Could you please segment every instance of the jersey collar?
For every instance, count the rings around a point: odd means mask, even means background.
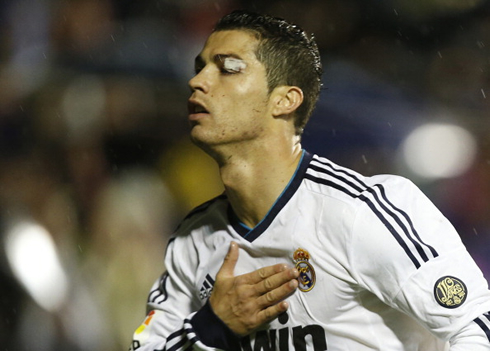
[[[296,170],[290,181],[264,218],[253,228],[250,228],[241,222],[234,212],[230,204],[228,204],[228,219],[234,230],[244,238],[250,242],[254,241],[257,238],[268,228],[278,214],[296,192],[302,182],[305,173],[312,159],[313,155],[304,150],[303,151],[302,157]]]

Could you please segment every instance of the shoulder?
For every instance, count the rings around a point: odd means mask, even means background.
[[[200,225],[204,222],[212,223],[214,218],[218,219],[223,217],[227,210],[228,202],[227,198],[225,194],[222,194],[196,207],[189,212],[183,219],[176,228],[175,233],[187,232],[193,228]]]
[[[384,235],[385,230],[391,231],[401,222],[405,223],[402,230],[407,226],[411,226],[411,215],[416,207],[429,208],[431,204],[413,182],[406,178],[397,175],[385,174],[370,176],[365,176],[351,169],[339,165],[327,159],[314,155],[305,174],[305,188],[321,197],[321,207],[326,215],[337,223],[342,221],[342,227],[347,229],[350,235],[354,235],[356,228],[362,227],[362,233],[366,232],[366,228],[371,228],[376,233]]]
[[[227,225],[227,214],[228,202],[226,196],[220,195],[198,206],[189,212],[174,231],[169,241],[166,252],[166,267],[171,267],[192,277],[202,257],[212,251],[216,239],[214,233],[225,230]]]
[[[305,174],[305,179],[310,190],[327,195],[333,196],[347,202],[364,202],[370,198],[383,198],[389,195],[399,197],[405,195],[411,195],[415,192],[419,190],[409,179],[396,175],[387,174],[370,176],[365,176],[351,169],[339,165],[326,158],[314,155]]]

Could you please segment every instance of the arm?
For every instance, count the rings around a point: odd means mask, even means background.
[[[490,349],[490,313],[486,313],[476,318],[472,323],[470,323],[459,331],[450,341],[451,346],[450,351],[485,351]]]
[[[486,281],[471,257],[462,246],[455,250],[447,253],[440,252],[440,256],[432,262],[427,263],[404,284],[391,302],[398,308],[414,318],[442,340],[448,340],[450,344],[449,351],[490,351],[490,295]]]
[[[192,311],[192,293],[191,288],[185,289],[185,280],[180,280],[175,271],[170,270],[155,285],[150,295],[148,306],[150,313],[140,327],[136,330],[130,350],[147,351],[162,350],[172,347],[176,350],[185,350],[191,347],[195,350],[237,350],[240,337],[248,334],[261,325],[275,318],[289,307],[283,300],[297,288],[297,271],[282,264],[266,267],[250,273],[235,277],[233,273],[238,257],[238,244],[231,243],[229,251],[216,277],[213,293],[207,303],[196,312]]]
[[[400,178],[395,178],[374,189],[384,207],[377,205],[375,212],[365,205],[359,212],[353,229],[351,259],[356,268],[354,274],[361,285],[378,296],[382,301],[410,316],[441,339],[451,342],[451,351],[474,350],[490,350],[489,328],[490,322],[487,317],[490,310],[490,293],[487,282],[461,241],[458,234],[450,223],[422,193],[411,183]],[[379,213],[384,214],[381,221]]]

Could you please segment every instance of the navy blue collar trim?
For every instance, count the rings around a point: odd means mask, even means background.
[[[277,215],[288,202],[298,189],[302,182],[307,169],[313,157],[313,155],[305,151],[294,175],[290,182],[283,192],[276,201],[262,221],[257,224],[257,226],[251,229],[241,223],[239,219],[233,210],[230,204],[228,206],[228,218],[235,231],[248,241],[252,242],[262,234],[270,225]]]

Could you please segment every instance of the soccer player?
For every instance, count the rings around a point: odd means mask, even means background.
[[[196,208],[181,222],[168,246],[165,261],[167,270],[152,288],[148,300],[149,314],[134,335],[131,350],[219,350],[270,351],[302,350],[477,351],[490,350],[490,293],[487,282],[466,250],[454,228],[413,183],[401,177],[387,175],[366,177],[302,149],[300,142],[302,131],[317,101],[321,83],[321,63],[315,42],[299,27],[277,18],[245,12],[233,12],[220,20],[195,61],[195,75],[190,81],[189,117],[192,140],[217,161],[225,190],[223,194]]]

